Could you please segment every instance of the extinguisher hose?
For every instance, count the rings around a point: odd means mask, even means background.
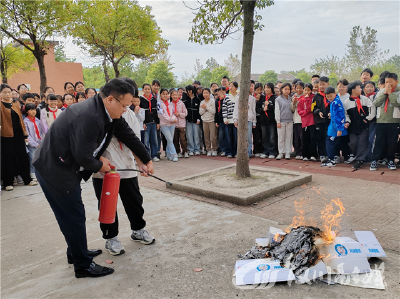
[[[147,173],[146,174],[149,176],[161,181],[166,183],[167,184],[172,186],[172,183],[169,182],[155,176]],[[142,173],[145,173],[145,172],[140,170],[134,169],[117,169],[117,171],[134,171]]]

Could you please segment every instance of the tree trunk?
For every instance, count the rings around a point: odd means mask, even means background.
[[[250,177],[249,160],[247,149],[248,147],[247,133],[248,113],[248,102],[250,86],[251,72],[251,66],[254,31],[254,17],[255,1],[241,1],[243,9],[244,21],[243,42],[242,49],[241,79],[240,84],[240,91],[238,107],[238,135],[237,152],[236,175],[239,178],[243,178]]]
[[[2,82],[6,84],[8,83],[7,74],[7,66],[5,61],[0,57],[0,70],[2,81]]]
[[[39,52],[34,51],[33,53],[37,61],[39,69],[40,77],[40,93],[44,93],[45,89],[47,86],[47,78],[45,70],[44,57],[44,53],[46,52],[40,51]]]
[[[118,67],[118,63],[113,63],[114,73],[115,71],[115,77],[118,78],[119,78],[120,74],[119,68]]]
[[[106,58],[104,55],[103,63],[102,63],[104,75],[105,75],[105,80],[107,83],[110,79],[107,68],[106,59]]]

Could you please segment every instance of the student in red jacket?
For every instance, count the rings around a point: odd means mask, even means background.
[[[303,160],[306,161],[310,160],[312,161],[316,161],[317,154],[316,145],[316,129],[314,117],[312,110],[312,104],[314,96],[313,92],[313,85],[310,83],[306,83],[304,89],[304,95],[300,97],[298,105],[297,104],[298,113],[301,117],[302,131],[302,145],[303,143],[302,152]]]

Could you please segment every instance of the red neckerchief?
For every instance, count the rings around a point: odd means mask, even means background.
[[[230,92],[229,91],[229,87],[230,86],[226,87],[226,93]]]
[[[150,114],[152,112],[151,109],[151,100],[153,97],[153,95],[151,94],[148,96],[147,97],[144,93],[143,97],[147,99],[149,102],[149,108]]]
[[[324,102],[325,108],[329,105],[329,102],[327,101],[325,93],[324,93],[319,90],[320,96],[321,94],[324,98]]]
[[[266,94],[266,98],[265,102],[266,102],[271,98],[273,94],[271,94],[268,98]],[[266,109],[265,111],[264,111],[267,117],[269,117]]]
[[[66,108],[69,106],[67,104],[63,104],[63,107]]]
[[[176,114],[177,112],[177,104],[179,100],[179,99],[176,101],[172,101],[172,102],[174,105],[174,110]]]
[[[171,116],[170,113],[168,100],[164,101],[165,100],[162,100],[165,105],[166,106],[168,115]]]
[[[373,95],[375,95],[375,92],[373,92],[369,94],[366,94],[366,98],[367,96],[368,98]]]
[[[34,125],[35,130],[37,137],[41,140],[40,134],[35,120],[36,120],[34,116],[34,118],[32,118],[28,116],[28,118]]]
[[[222,99],[220,98],[218,102],[218,112],[220,112],[221,108],[221,103],[225,97],[225,95]]]
[[[360,110],[362,110],[365,115],[365,112],[362,107],[360,99],[360,97],[351,97],[354,101],[355,99],[356,105],[359,113],[360,115]]]
[[[387,94],[387,97],[386,102],[384,108],[384,112],[387,113],[387,111],[389,100],[389,94]],[[395,89],[392,89],[391,93],[392,92],[393,93]]]
[[[120,140],[118,140],[120,147],[121,150],[123,150],[122,144]]]
[[[51,110],[50,106],[49,108],[49,112],[53,112],[52,113],[55,121],[56,117],[56,113],[58,109],[57,107],[55,111]]]

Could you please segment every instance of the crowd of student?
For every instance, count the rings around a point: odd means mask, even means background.
[[[361,72],[361,81],[349,82],[345,79],[338,81],[336,88],[329,85],[329,77],[314,75],[310,83],[304,83],[295,78],[292,83],[272,82],[263,84],[252,81],[248,101],[248,156],[273,159],[294,159],[308,161],[321,161],[321,166],[333,167],[338,163],[353,163],[353,168],[358,169],[367,161],[371,162],[370,170],[376,170],[379,163],[395,171],[395,155],[399,148],[400,100],[400,91],[397,74],[384,72],[380,75],[378,86],[371,80],[373,73],[369,68]],[[213,82],[209,89],[197,81],[185,87],[166,89],[161,87],[158,80],[142,85],[143,95],[133,101],[131,108],[139,122],[141,140],[156,163],[161,160],[161,146],[168,160],[174,161],[196,155],[235,157],[237,152],[237,136],[239,101],[238,84],[224,75],[220,86]],[[12,191],[15,184],[36,185],[33,166],[29,162],[47,131],[59,114],[73,104],[94,96],[98,92],[93,88],[86,88],[82,82],[65,82],[63,96],[57,95],[52,87],[46,87],[44,94],[30,93],[26,85],[21,83],[15,90],[6,84],[1,85],[1,140],[2,186]]]

